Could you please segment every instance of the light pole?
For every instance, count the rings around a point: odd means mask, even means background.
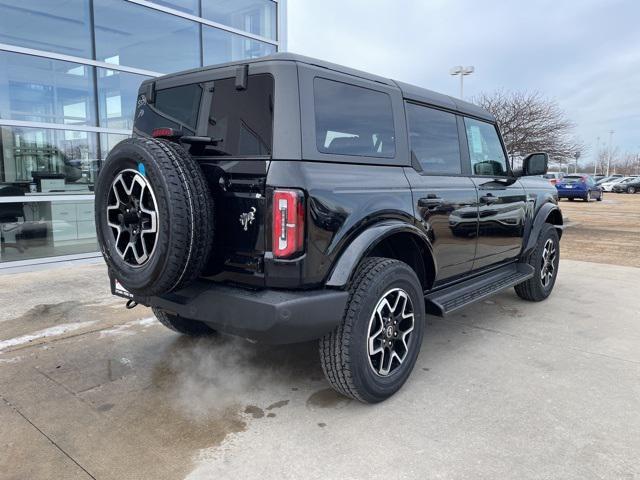
[[[460,75],[460,98],[463,99],[464,97],[464,91],[463,82],[464,76],[474,73],[474,66],[465,66],[467,67],[459,66],[455,66],[450,69],[450,75],[455,76]]]
[[[577,173],[578,171],[578,161],[581,155],[581,153],[577,151],[574,154],[575,162],[574,173]]]
[[[612,156],[612,137],[615,132],[614,130],[610,130],[609,133],[609,149],[607,161],[607,170],[606,175],[609,176],[611,162]]]
[[[597,175],[597,171],[598,165],[600,158],[600,138],[598,135],[596,145],[596,153],[595,151],[596,156],[594,164],[594,176]]]

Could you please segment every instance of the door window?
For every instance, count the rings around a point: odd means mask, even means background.
[[[464,119],[471,163],[472,170],[472,175],[485,176],[506,176],[508,173],[507,160],[495,126],[492,124],[469,118]]]
[[[395,138],[391,100],[388,94],[370,89],[331,80],[316,78],[314,84],[316,143],[318,151],[322,153],[390,158],[395,157]]]
[[[410,103],[406,103],[411,153],[415,156],[426,174],[461,174],[460,150],[456,117],[454,114]]]

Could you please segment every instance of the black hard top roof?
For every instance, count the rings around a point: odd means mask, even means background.
[[[406,99],[456,111],[495,122],[494,116],[486,110],[474,104],[427,89],[365,72],[329,62],[288,52],[282,52],[255,59],[232,62],[203,67],[168,75],[165,77],[175,77],[187,74],[236,65],[274,61],[293,61],[298,63],[316,66],[330,70],[366,79],[372,81],[399,88]]]

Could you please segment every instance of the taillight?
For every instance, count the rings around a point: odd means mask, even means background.
[[[305,219],[304,210],[304,197],[302,192],[298,190],[292,190],[276,189],[273,195],[273,204],[272,249],[274,257],[281,258],[290,258],[303,251],[304,243],[304,223]]]
[[[581,183],[586,183],[586,177],[581,177]]]

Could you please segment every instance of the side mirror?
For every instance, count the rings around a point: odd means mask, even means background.
[[[547,153],[539,152],[541,153],[534,153],[527,156],[523,161],[522,176],[532,176],[543,175],[547,173],[548,167],[549,157]]]

